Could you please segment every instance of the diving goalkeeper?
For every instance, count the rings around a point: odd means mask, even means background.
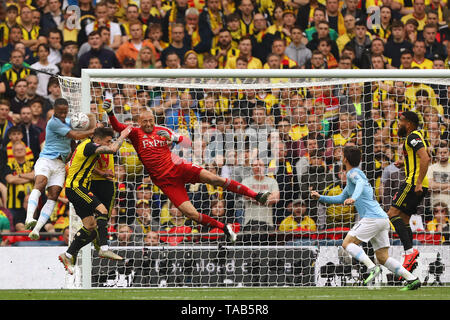
[[[266,205],[271,192],[258,193],[236,181],[218,176],[199,166],[188,162],[170,151],[173,143],[178,144],[183,147],[189,147],[193,144],[189,138],[178,134],[166,127],[155,125],[155,118],[152,112],[145,111],[139,115],[138,122],[139,126],[132,129],[128,137],[132,143],[141,161],[148,172],[153,183],[161,189],[175,206],[182,212],[184,216],[202,225],[223,230],[228,240],[233,244],[236,240],[237,236],[230,224],[226,225],[204,214],[198,212],[189,199],[185,184],[205,183],[210,185],[223,187],[223,189],[255,199],[260,205]],[[115,131],[120,132],[128,127],[118,121],[113,112],[113,106],[110,99],[105,99],[102,107],[108,114],[111,125]]]

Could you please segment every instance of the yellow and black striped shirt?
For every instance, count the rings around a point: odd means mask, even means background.
[[[408,135],[404,143],[403,147],[405,170],[406,182],[407,184],[416,185],[417,179],[419,175],[420,167],[420,159],[417,152],[422,148],[428,149],[428,144],[423,135],[419,130],[415,130]],[[422,184],[423,187],[428,188],[429,184],[427,176],[425,174]]]
[[[24,184],[7,184],[7,209],[21,209],[23,208],[25,196],[31,193],[34,184],[32,182],[28,182]],[[6,175],[11,174],[15,176],[24,173],[29,173],[33,171],[34,161],[27,160],[23,163],[19,164],[15,159],[7,163],[6,171]]]
[[[68,173],[66,179],[66,187],[72,189],[76,188],[81,187],[88,189],[92,176],[92,172],[97,161],[99,157],[99,154],[95,153],[96,149],[101,145],[96,144],[90,139],[86,139],[78,145],[74,152],[70,161],[69,166]]]

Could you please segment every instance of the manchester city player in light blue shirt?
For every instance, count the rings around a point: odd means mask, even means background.
[[[361,152],[357,146],[345,146],[343,152],[343,157],[342,162],[345,167],[347,178],[347,184],[341,194],[336,196],[322,196],[316,191],[311,191],[311,197],[324,203],[329,204],[335,204],[354,205],[360,217],[360,219],[347,234],[343,242],[342,247],[354,258],[367,266],[370,275],[363,281],[365,285],[370,284],[380,272],[381,268],[373,262],[359,245],[362,242],[366,242],[370,241],[375,252],[378,262],[401,278],[406,280],[406,286],[401,290],[413,290],[418,289],[421,285],[420,279],[405,269],[400,262],[389,256],[388,251],[390,245],[389,238],[389,231],[390,227],[388,215],[381,207],[374,197],[373,189],[364,173],[358,168],[361,161]]]
[[[33,229],[28,236],[32,239],[39,239],[39,232],[49,219],[57,200],[64,185],[65,177],[65,165],[71,152],[71,141],[84,139],[92,135],[96,126],[96,120],[95,115],[89,113],[90,125],[87,130],[73,130],[70,125],[70,119],[67,117],[69,108],[68,101],[62,97],[55,100],[53,108],[54,114],[48,122],[46,128],[45,144],[35,165],[35,176],[34,187],[29,196],[27,210],[27,215],[25,225],[25,229]],[[47,200],[40,212],[38,221],[34,218],[34,214],[38,205],[40,196],[45,192],[45,188],[47,188]]]

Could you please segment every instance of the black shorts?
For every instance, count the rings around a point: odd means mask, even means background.
[[[99,200],[106,208],[108,211],[108,215],[110,215],[115,201],[116,187],[114,181],[104,180],[91,180],[90,190]]]
[[[402,212],[410,216],[417,213],[417,209],[428,192],[428,188],[423,188],[423,192],[420,194],[416,194],[414,190],[415,189],[415,185],[408,184],[404,183],[400,187],[394,196],[392,200],[392,206],[398,209]]]
[[[87,189],[83,187],[79,187],[75,188],[66,188],[66,195],[69,201],[72,203],[76,213],[81,219],[85,218],[89,216],[93,216],[96,208],[101,204],[100,200],[91,192]]]

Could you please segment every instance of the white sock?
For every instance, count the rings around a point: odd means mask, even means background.
[[[370,259],[361,247],[353,243],[350,243],[345,249],[351,256],[357,260],[365,265],[369,269],[373,268],[375,266],[374,262]]]
[[[412,254],[414,252],[413,249],[414,248],[411,248],[405,251],[405,252],[408,256],[408,254]]]
[[[407,280],[413,280],[417,278],[416,276],[415,276],[403,267],[401,263],[396,260],[396,259],[389,257],[386,261],[384,265],[387,268],[395,274],[402,277]]]
[[[30,194],[28,200],[27,207],[27,211],[26,220],[28,221],[32,219],[35,211],[38,205],[40,196],[41,196],[41,192],[37,189],[33,189]]]
[[[40,213],[40,215],[36,225],[34,229],[32,230],[35,232],[39,232],[44,225],[46,224],[50,217],[56,204],[56,201],[52,200],[47,200]]]

